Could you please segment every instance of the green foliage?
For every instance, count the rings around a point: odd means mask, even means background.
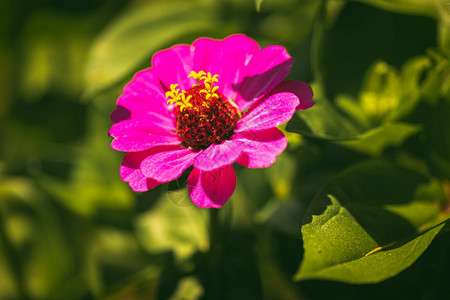
[[[111,24],[96,40],[92,48],[87,67],[86,73],[87,93],[90,94],[106,88],[122,80],[128,76],[141,65],[150,66],[150,59],[152,54],[159,50],[172,45],[189,36],[208,36],[215,33],[220,24],[214,21],[218,19],[218,7],[211,2],[201,1],[179,1],[175,2],[163,2],[152,5],[132,7],[126,11]]]
[[[353,166],[333,179],[316,198],[311,205],[318,211],[331,200],[331,204],[321,213],[312,210],[304,216],[312,221],[302,227],[305,252],[301,266],[295,277],[297,280],[314,279],[327,279],[361,284],[379,282],[395,275],[411,265],[425,250],[444,225],[442,224],[430,230],[416,235],[419,230],[424,230],[427,223],[432,224],[439,216],[439,202],[444,200],[438,189],[422,195],[417,191],[424,188],[426,177],[397,167],[389,163],[381,161],[371,161]],[[421,213],[417,214],[419,208]]]
[[[261,7],[263,0],[255,0],[255,6],[257,11],[260,12],[261,8]]]
[[[317,103],[311,108],[301,113],[297,113],[287,125],[286,130],[310,136],[325,139],[336,140],[353,139],[360,132],[356,126],[349,120],[344,117],[325,97],[318,86],[313,84],[312,86],[314,93],[314,99]],[[327,118],[321,118],[320,115],[327,115]]]
[[[331,198],[333,202],[321,216],[314,218],[313,222],[303,227],[303,233],[305,240],[305,255],[303,264],[294,278],[298,280],[313,279],[324,279],[340,281],[356,284],[376,283],[396,275],[404,269],[410,266],[426,249],[444,225],[444,223],[406,242],[394,242],[380,247],[365,230],[360,227],[352,215],[335,200]]]
[[[34,1],[30,4],[12,0],[1,2],[0,35],[0,253],[0,299],[174,299],[448,299],[450,187],[450,25],[448,0],[344,0],[216,1],[212,0]],[[289,140],[288,148],[269,169],[249,169],[236,165],[237,187],[230,201],[218,212],[195,207],[187,196],[186,177],[144,193],[135,193],[118,177],[122,155],[109,147],[110,114],[124,85],[138,70],[151,67],[151,57],[156,51],[205,36],[219,39],[237,31],[248,35],[264,46],[276,44],[285,46],[296,62],[288,78],[312,83],[315,106],[299,113],[282,129]]]
[[[178,258],[183,259],[190,256],[197,251],[206,251],[209,247],[206,228],[208,221],[204,211],[193,205],[190,200],[186,190],[180,191],[172,191],[165,194],[159,200],[152,211],[142,215],[137,220],[136,232],[138,239],[143,247],[149,252],[160,253],[167,251],[173,251]]]

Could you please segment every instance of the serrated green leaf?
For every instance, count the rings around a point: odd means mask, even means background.
[[[445,224],[441,224],[424,233],[404,242],[396,242],[391,244],[379,246],[358,223],[349,211],[342,206],[335,197],[330,196],[332,203],[321,216],[314,216],[311,223],[303,226],[302,230],[305,252],[303,263],[295,276],[295,280],[318,279],[340,281],[355,284],[377,283],[397,274],[411,265],[427,248]]]
[[[356,139],[349,141],[342,141],[340,144],[347,147],[366,154],[373,155],[380,155],[383,151],[385,149],[390,146],[399,146],[408,138],[421,130],[421,126],[405,123],[393,122],[383,124],[380,126],[365,132]]]
[[[86,94],[91,95],[125,78],[135,71],[146,59],[148,62],[147,66],[151,67],[150,60],[152,53],[179,42],[188,36],[199,35],[212,32],[214,27],[217,23],[216,18],[216,11],[213,6],[214,2],[196,1],[167,2],[151,3],[147,5],[135,7],[127,11],[104,31],[95,42],[92,48],[86,69]]]
[[[428,179],[424,176],[381,160],[372,160],[355,165],[335,177],[313,201],[306,217],[306,224],[302,228],[305,253],[303,261],[295,278],[299,280],[312,279],[324,279],[363,284],[382,281],[397,274],[412,264],[423,252],[440,229],[433,229],[429,232],[417,235],[430,220],[437,219],[441,209],[439,204],[443,195],[441,188],[433,188],[434,183],[428,185]],[[391,255],[372,257],[371,251],[380,247],[390,251]],[[375,269],[373,273],[366,270]]]

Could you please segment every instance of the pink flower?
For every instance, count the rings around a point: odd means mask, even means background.
[[[270,166],[287,146],[286,136],[275,127],[288,121],[296,110],[303,110],[313,106],[312,91],[308,84],[298,81],[283,81],[290,71],[294,61],[282,46],[271,46],[261,49],[255,41],[241,33],[219,40],[204,38],[197,39],[192,45],[177,45],[157,53],[152,57],[152,67],[141,71],[125,86],[123,93],[118,99],[117,107],[110,117],[115,124],[111,128],[109,134],[114,137],[110,147],[118,151],[127,152],[120,168],[120,176],[135,191],[148,191],[159,184],[176,180],[188,167],[194,166],[188,177],[188,189],[193,203],[198,206],[219,208],[231,197],[236,184],[236,177],[232,166],[234,162],[250,168],[261,168]]]

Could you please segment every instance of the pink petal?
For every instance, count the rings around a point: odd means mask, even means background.
[[[267,167],[274,163],[277,155],[281,154],[287,146],[287,140],[283,133],[276,128],[273,128],[261,131],[253,131],[238,133],[233,136],[233,139],[246,143],[246,145],[241,155],[237,160],[238,163],[250,168],[260,168]]]
[[[187,148],[180,146],[160,148],[158,152],[152,154],[142,161],[141,166],[142,173],[146,176],[154,179],[160,182],[168,182],[176,179],[181,176],[184,171],[191,165],[194,159],[199,154]]]
[[[152,134],[172,136],[176,136],[176,134],[166,129],[164,123],[160,124],[158,116],[151,116],[151,115],[146,118],[138,118],[126,120],[120,122],[112,125],[109,132],[109,135],[116,137],[136,132],[148,134]]]
[[[112,148],[118,151],[129,152],[133,152],[142,151],[160,145],[175,145],[180,144],[180,140],[176,134],[159,125],[155,120],[150,118],[148,119],[133,119],[122,121],[113,125],[110,130],[109,134],[114,137],[114,139],[111,144]]]
[[[283,83],[286,88],[287,89],[288,89],[298,97],[300,101],[300,104],[295,109],[300,111],[311,107],[316,103],[312,100],[313,96],[313,92],[312,89],[310,85],[304,82],[291,80],[292,81],[287,81]]]
[[[278,46],[270,46],[263,49],[254,55],[249,62],[245,70],[245,76],[241,82],[234,88],[238,90],[238,95],[235,100],[241,111],[243,111],[249,107],[254,101],[260,98],[270,91],[282,81],[289,73],[293,64],[293,60],[284,47]]]
[[[165,92],[158,77],[157,77],[152,69],[147,69],[137,73],[134,77],[124,88],[123,94],[118,98],[116,110],[111,115],[111,120],[116,123],[123,120],[145,115],[149,112],[162,115],[167,118],[171,118],[172,117],[168,110],[167,101],[165,97]]]
[[[214,55],[216,50],[222,41],[209,38],[199,38],[193,42],[192,47],[193,51],[193,55],[194,71],[198,71],[202,70],[206,72],[211,71],[210,66],[214,59]]]
[[[228,37],[221,41],[204,38],[198,39],[193,43],[194,55],[194,70],[198,71],[202,70],[213,74],[219,74],[218,83],[219,89],[223,95],[229,99],[233,99],[236,94],[236,90],[235,85],[242,80],[244,74],[245,66],[253,55],[259,51],[259,45],[252,39],[242,34],[235,34]]]
[[[152,59],[152,65],[156,74],[161,81],[166,91],[169,90],[171,84],[179,84],[179,88],[183,90],[189,89],[196,81],[192,78],[187,78],[188,74],[193,70],[193,62],[191,52],[191,46],[185,45],[177,45],[168,49],[157,52]]]
[[[211,144],[208,148],[204,150],[195,158],[194,163],[194,167],[203,171],[210,171],[218,169],[226,165],[232,164],[241,154],[245,146],[245,143],[237,140],[226,140],[220,144]]]
[[[137,132],[152,133],[162,135],[175,135],[175,125],[167,119],[157,114],[149,113],[146,117],[142,117],[131,119],[125,120],[118,123],[112,125],[108,134],[115,137],[132,132]]]
[[[287,81],[281,83],[265,97],[257,101],[237,123],[237,128],[234,132],[240,132],[254,130],[262,130],[278,126],[290,120],[300,103],[300,98],[293,92],[298,92],[292,90],[292,81]]]
[[[142,192],[147,191],[155,187],[160,183],[155,180],[150,178],[145,177],[142,173],[140,169],[140,165],[143,159],[144,159],[149,155],[149,151],[144,151],[140,152],[135,152],[127,153],[124,158],[120,167],[120,175],[123,181],[128,182],[132,190],[138,192]]]
[[[195,168],[193,169],[188,178],[188,188],[191,199],[196,206],[207,208],[220,208],[231,197],[236,185],[236,177],[232,165],[228,165],[223,168],[207,172],[199,170]]]
[[[164,136],[153,134],[152,135],[144,133],[130,133],[132,134],[124,135],[119,137],[115,137],[111,144],[111,148],[117,151],[126,152],[136,152],[145,150],[149,149],[153,147],[164,145],[176,145],[180,143],[179,138],[175,137]]]
[[[121,121],[131,119],[131,110],[130,110],[123,106],[119,105],[113,110],[113,111],[110,115],[110,119],[113,123],[117,123]]]

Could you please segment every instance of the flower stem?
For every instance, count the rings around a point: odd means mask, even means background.
[[[221,231],[219,221],[219,209],[211,208],[209,210],[209,240],[208,267],[208,283],[205,292],[206,299],[217,299],[220,294],[220,282],[221,255],[221,249],[220,245],[221,241]]]
[[[322,68],[323,64],[322,60],[323,54],[323,45],[325,29],[326,10],[327,4],[327,0],[321,0],[317,14],[315,23],[313,29],[310,52],[311,60],[311,70],[315,81],[318,85],[322,93],[324,92],[324,80]]]
[[[210,245],[208,255],[208,263],[207,282],[205,292],[205,299],[220,299],[224,291],[223,280],[224,269],[227,269],[227,262],[229,258],[225,249],[227,240],[231,231],[231,224],[232,214],[231,203],[227,203],[227,205],[219,209],[215,209],[213,208],[209,209],[209,239]]]
[[[219,230],[218,217],[219,210],[214,208],[210,208],[212,209],[209,209],[209,244],[210,242],[209,252],[212,253],[218,246],[219,234],[220,228]]]

